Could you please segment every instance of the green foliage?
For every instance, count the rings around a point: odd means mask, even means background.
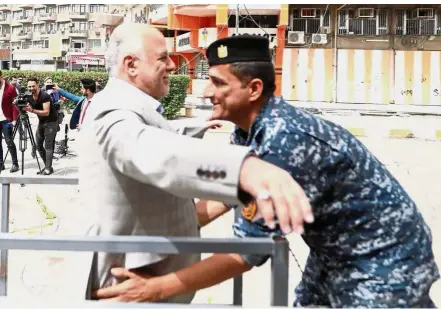
[[[185,75],[172,75],[170,81],[170,87],[169,94],[165,96],[165,97],[161,99],[161,103],[165,111],[163,115],[167,119],[173,119],[177,117],[184,105],[187,94],[187,90],[190,84],[190,78]]]
[[[53,72],[37,71],[16,71],[2,70],[2,73],[5,78],[13,76],[22,77],[25,86],[28,78],[34,77],[38,80],[41,87],[47,77],[51,77],[55,83],[59,84],[59,87],[73,94],[80,95],[80,80],[83,78],[89,78],[95,80],[100,79],[103,81],[102,85],[105,86],[108,80],[108,76],[106,72],[69,72],[57,71]],[[185,75],[170,75],[170,89],[169,94],[162,99],[161,103],[165,110],[164,117],[168,119],[172,119],[176,118],[180,111],[184,106],[185,99],[187,94],[187,90],[190,84],[190,78]],[[64,108],[72,109],[76,104],[68,100],[67,100]]]

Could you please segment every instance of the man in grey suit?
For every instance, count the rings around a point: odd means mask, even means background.
[[[282,228],[287,232],[301,230],[304,221],[313,222],[311,207],[303,191],[288,173],[255,157],[244,147],[228,145],[214,145],[206,141],[177,134],[159,112],[161,108],[158,100],[168,92],[169,74],[173,72],[175,67],[167,52],[165,40],[160,32],[146,25],[124,24],[115,29],[110,39],[106,58],[110,79],[105,88],[95,96],[94,102],[85,113],[81,131],[79,135],[80,149],[80,191],[82,206],[86,208],[91,221],[87,227],[88,235],[118,235],[199,236],[193,198],[221,201],[234,204],[245,204],[254,199],[267,224],[273,228],[276,214]],[[111,267],[120,266],[136,272],[147,272],[155,277],[184,268],[200,260],[200,255],[165,256],[147,253],[129,253],[125,254],[99,253],[95,257],[91,271],[90,285],[92,290],[115,284],[116,280],[110,273]],[[194,293],[170,298],[170,302],[188,303],[193,299]]]

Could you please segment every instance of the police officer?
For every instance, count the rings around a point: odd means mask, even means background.
[[[274,95],[275,85],[275,73],[270,53],[268,40],[259,36],[241,35],[222,39],[211,44],[206,52],[210,67],[209,76],[210,80],[205,93],[214,105],[212,118],[235,122],[236,128],[232,137],[233,143],[250,147],[259,157],[288,171],[304,189],[313,207],[315,223],[306,225],[302,236],[310,251],[301,282],[296,289],[294,305],[301,307],[311,306],[388,308],[393,307],[429,308],[434,306],[429,294],[431,286],[440,276],[434,259],[431,232],[413,201],[399,183],[378,159],[360,142],[344,128],[299,109]],[[264,263],[268,258],[257,255],[246,255],[218,254],[178,272],[161,277],[144,279],[143,285],[134,285],[140,276],[123,270],[114,271],[122,277],[131,279],[113,290],[119,291],[108,296],[127,301],[134,300],[153,301],[214,285]],[[234,226],[235,235],[241,237],[266,237],[284,235],[277,227],[273,229],[265,226],[257,211],[255,203],[249,203]],[[202,207],[212,209],[197,214],[208,214],[212,220],[228,209],[219,207],[219,203],[209,202]]]

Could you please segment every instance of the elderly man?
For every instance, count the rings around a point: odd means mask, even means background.
[[[205,93],[215,107],[211,118],[233,121],[237,126],[231,139],[235,144],[249,146],[261,158],[286,170],[301,184],[313,206],[315,222],[306,226],[302,237],[311,249],[300,285],[296,289],[294,306],[313,307],[321,306],[339,308],[399,308],[403,307],[420,308],[435,307],[428,293],[432,285],[440,276],[434,260],[430,230],[413,201],[395,178],[361,143],[342,127],[298,109],[273,94],[275,87],[275,75],[266,38],[245,35],[221,39],[209,46],[206,52],[210,67],[209,74],[210,80]],[[101,297],[129,301],[155,301],[214,285],[264,263],[268,258],[255,255],[218,254],[183,270],[160,277],[141,276],[120,268],[113,270],[114,274],[130,280],[98,292]],[[284,235],[280,230],[267,227],[259,217],[255,203],[249,203],[234,226],[234,233],[239,237],[267,237]],[[207,202],[198,206],[199,219],[204,224],[226,212],[228,207],[216,202]]]
[[[94,102],[83,114],[84,120],[79,136],[81,157],[79,166],[81,202],[93,222],[88,230],[88,235],[124,235],[199,236],[193,197],[236,203],[246,203],[255,197],[268,225],[275,228],[275,214],[285,231],[301,230],[304,222],[313,222],[310,205],[301,189],[288,173],[255,157],[245,146],[222,146],[177,134],[167,121],[160,115],[161,106],[157,100],[168,92],[169,76],[176,68],[169,56],[163,35],[157,30],[146,25],[134,24],[124,24],[114,29],[105,56],[110,78],[105,88],[94,97]],[[96,289],[114,284],[117,280],[110,272],[111,267],[122,266],[137,272],[148,272],[154,275],[163,275],[186,267],[200,260],[200,255],[167,256],[147,253],[130,253],[124,254],[100,253],[95,257],[91,277],[91,288]],[[189,303],[192,299],[194,292],[172,297],[168,301]]]

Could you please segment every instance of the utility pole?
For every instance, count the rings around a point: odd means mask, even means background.
[[[239,12],[240,12],[239,8],[239,4],[237,4],[236,7],[236,22],[235,29],[236,27],[235,32],[237,36],[239,33]]]

